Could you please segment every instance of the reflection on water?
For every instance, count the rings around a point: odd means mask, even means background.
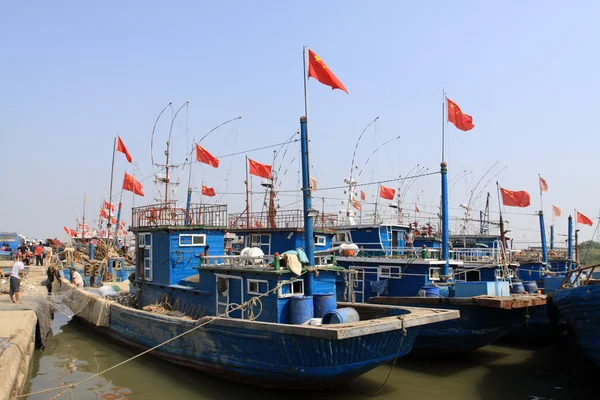
[[[494,399],[587,399],[600,398],[593,388],[594,377],[599,371],[576,355],[571,341],[565,336],[556,346],[541,346],[534,350],[515,347],[492,346],[461,356],[419,359],[410,357],[399,360],[393,368],[388,382],[378,396],[371,395],[379,390],[390,370],[391,364],[382,366],[345,385],[327,391],[307,393],[289,391],[284,394],[287,399],[335,400],[340,399],[401,399],[406,400],[441,399],[445,400]],[[107,400],[130,399],[207,399],[228,400],[243,396],[245,400],[282,398],[281,391],[258,389],[222,380],[167,363],[150,356],[143,356],[102,376],[91,379],[73,390],[73,399],[94,399]],[[95,334],[86,327],[74,321],[68,321],[62,314],[56,313],[53,325],[53,337],[49,338],[46,351],[36,350],[32,364],[31,378],[22,393],[29,393],[81,381],[136,354],[136,352]],[[31,400],[50,399],[59,392],[55,391],[26,397]],[[61,399],[70,399],[67,392]]]

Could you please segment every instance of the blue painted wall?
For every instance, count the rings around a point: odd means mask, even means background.
[[[247,237],[253,234],[270,235],[270,246],[266,245],[261,246],[262,251],[266,254],[282,253],[289,250],[294,250],[299,247],[305,248],[304,232],[300,231],[276,231],[262,230],[259,232],[243,232],[235,231],[236,235],[243,237],[247,244]],[[325,233],[315,232],[315,236],[325,236],[325,245],[319,245],[315,244],[315,250],[325,250],[331,247],[333,237],[334,233],[329,232]],[[267,241],[260,239],[264,242]]]

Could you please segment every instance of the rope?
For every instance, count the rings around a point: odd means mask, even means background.
[[[212,317],[207,321],[157,345],[123,361],[85,379],[79,382],[38,391],[20,395],[15,398],[21,398],[37,394],[42,394],[67,388],[67,390],[57,394],[53,399],[57,399],[68,391],[92,379],[102,375],[159,348],[184,336],[213,322],[222,317],[228,317],[230,312],[236,311],[248,306],[251,303],[255,303],[255,299],[259,299],[266,296],[276,291],[280,288],[289,283],[289,282],[283,282],[276,286],[272,289],[243,303],[239,306],[226,311],[226,312],[215,317]],[[291,282],[308,272],[308,269],[297,277],[291,279]]]
[[[403,316],[399,316],[398,318],[402,321],[402,337],[400,341],[400,343],[393,362],[389,370],[386,378],[379,389],[374,393],[370,394],[366,393],[372,396],[377,396],[384,388],[388,381],[395,366],[397,360],[398,360],[401,349],[402,349],[403,341],[407,333],[407,331],[405,327],[405,321]]]

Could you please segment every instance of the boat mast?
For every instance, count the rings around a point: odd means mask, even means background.
[[[441,211],[442,233],[442,252],[441,257],[445,262],[442,271],[443,279],[448,281],[451,277],[449,275],[449,218],[448,191],[447,164],[445,158],[445,136],[446,114],[445,110],[446,100],[446,95],[443,89],[442,114],[442,160],[440,165],[441,179]]]
[[[111,175],[109,191],[109,205],[108,210],[107,233],[107,242],[110,238],[110,229],[112,225],[111,222],[112,214],[112,197],[113,189],[114,173],[115,157],[117,140],[117,136],[115,136],[113,146],[113,150],[111,168]]]
[[[246,178],[245,182],[246,196],[246,218],[247,216],[246,228],[249,229],[250,227],[250,210],[249,195],[248,182],[249,184],[248,163],[248,158],[246,155]]]

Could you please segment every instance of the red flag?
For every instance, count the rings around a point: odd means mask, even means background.
[[[466,131],[470,130],[474,128],[473,120],[471,116],[463,113],[456,103],[447,98],[448,114],[448,121],[454,124],[457,128],[461,130]]]
[[[511,191],[503,188],[499,188],[501,189],[503,204],[506,206],[522,207],[526,207],[530,205],[530,196],[528,192],[524,191]]]
[[[255,226],[258,228],[263,228],[263,226],[261,222],[257,220],[255,222]]]
[[[215,192],[214,188],[210,188],[203,185],[202,188],[202,195],[210,197],[214,197],[216,195]]]
[[[352,206],[359,211],[362,211],[362,207],[361,202],[354,198],[351,201]]]
[[[101,209],[100,214],[100,216],[104,218],[104,219],[108,219],[108,214],[105,209]]]
[[[579,212],[577,212],[577,223],[579,223],[591,226],[593,225],[593,223],[591,219],[584,215]]]
[[[361,191],[360,198],[361,196],[361,200],[366,201],[366,195],[364,191]]]
[[[133,176],[128,174],[129,173],[125,173],[123,185],[123,190],[127,190],[132,192],[140,196],[144,196],[143,190],[142,192],[143,187],[140,182],[137,181]]]
[[[78,235],[76,230],[72,230],[71,228],[70,233],[70,235],[73,237],[77,237],[77,235]]]
[[[64,231],[69,235],[70,235],[70,231],[67,227],[63,227]]]
[[[548,190],[548,186],[546,181],[541,177],[539,177],[540,185],[540,191],[543,192],[547,192]]]
[[[111,222],[113,225],[117,223],[117,222],[116,218],[112,217],[111,220]]]
[[[262,177],[266,179],[272,179],[272,168],[270,165],[262,164],[250,159],[248,159],[250,167],[249,174],[257,176]]]
[[[395,191],[393,188],[386,187],[382,185],[380,187],[380,197],[385,199],[392,200],[394,199]]]
[[[561,209],[558,207],[553,205],[552,208],[553,206],[553,215],[556,217],[560,217],[561,215]]]
[[[415,205],[415,211],[416,213],[420,213],[420,211],[417,205]]]
[[[313,77],[321,83],[328,86],[332,87],[332,89],[339,89],[344,91],[348,93],[347,89],[337,77],[333,73],[318,55],[316,55],[313,51],[309,49],[309,53],[308,58],[309,60],[308,77]]]
[[[113,213],[115,210],[115,209],[114,205],[109,203],[106,201],[104,201],[104,208],[108,209],[106,210],[111,210]]]
[[[124,144],[120,137],[118,135],[118,139],[116,151],[121,152],[124,154],[125,154],[126,158],[129,163],[132,163],[132,158],[130,154]]]
[[[219,164],[219,160],[212,155],[198,144],[196,144],[196,160],[203,163],[207,164],[215,168],[218,168]]]

